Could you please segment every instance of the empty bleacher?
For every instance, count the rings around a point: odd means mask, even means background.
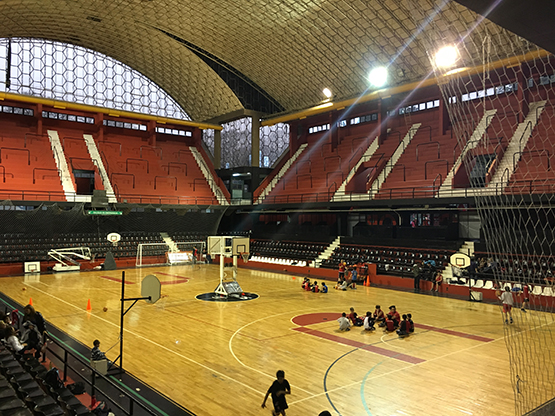
[[[4,117],[2,119],[2,134],[0,138],[0,198],[16,200],[32,200],[65,201],[60,177],[48,136],[35,134],[29,126],[22,126],[14,119]]]

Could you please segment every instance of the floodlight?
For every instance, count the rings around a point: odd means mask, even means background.
[[[377,67],[372,70],[369,74],[368,79],[371,84],[375,87],[381,87],[386,84],[388,75],[388,70],[384,67]]]
[[[435,63],[436,67],[441,68],[448,68],[454,65],[458,59],[459,56],[457,48],[451,45],[450,46],[446,46],[442,48],[436,53],[435,58]]]
[[[324,96],[328,99],[332,97],[332,93],[330,89],[328,88],[324,88],[323,91]]]

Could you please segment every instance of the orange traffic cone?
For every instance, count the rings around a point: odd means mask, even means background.
[[[87,308],[86,307],[87,312],[91,312],[92,310],[91,303],[90,299],[88,299]]]
[[[33,306],[33,302],[31,297],[29,300],[29,305],[32,306]]]

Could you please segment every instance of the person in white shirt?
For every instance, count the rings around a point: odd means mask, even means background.
[[[341,317],[337,320],[339,323],[339,329],[342,331],[349,331],[351,325],[349,320],[346,316],[346,313],[343,312]]]
[[[363,322],[364,328],[366,331],[370,331],[375,330],[374,324],[375,322],[371,312],[367,312]]]
[[[503,312],[505,316],[505,323],[509,323],[508,317],[510,318],[510,322],[512,325],[513,321],[511,310],[514,302],[510,287],[506,285],[505,289],[505,293],[504,291],[500,296],[498,296],[499,300],[503,303]]]
[[[5,333],[5,339],[6,343],[10,348],[16,352],[20,352],[24,349],[24,345],[21,344],[19,339],[17,338],[15,329],[13,327],[9,326],[8,326]]]

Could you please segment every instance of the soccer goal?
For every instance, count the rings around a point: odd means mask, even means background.
[[[142,243],[138,244],[137,248],[136,261],[136,267],[150,266],[157,265],[164,265],[168,264],[167,255],[170,251],[169,245],[163,242],[156,243]]]

